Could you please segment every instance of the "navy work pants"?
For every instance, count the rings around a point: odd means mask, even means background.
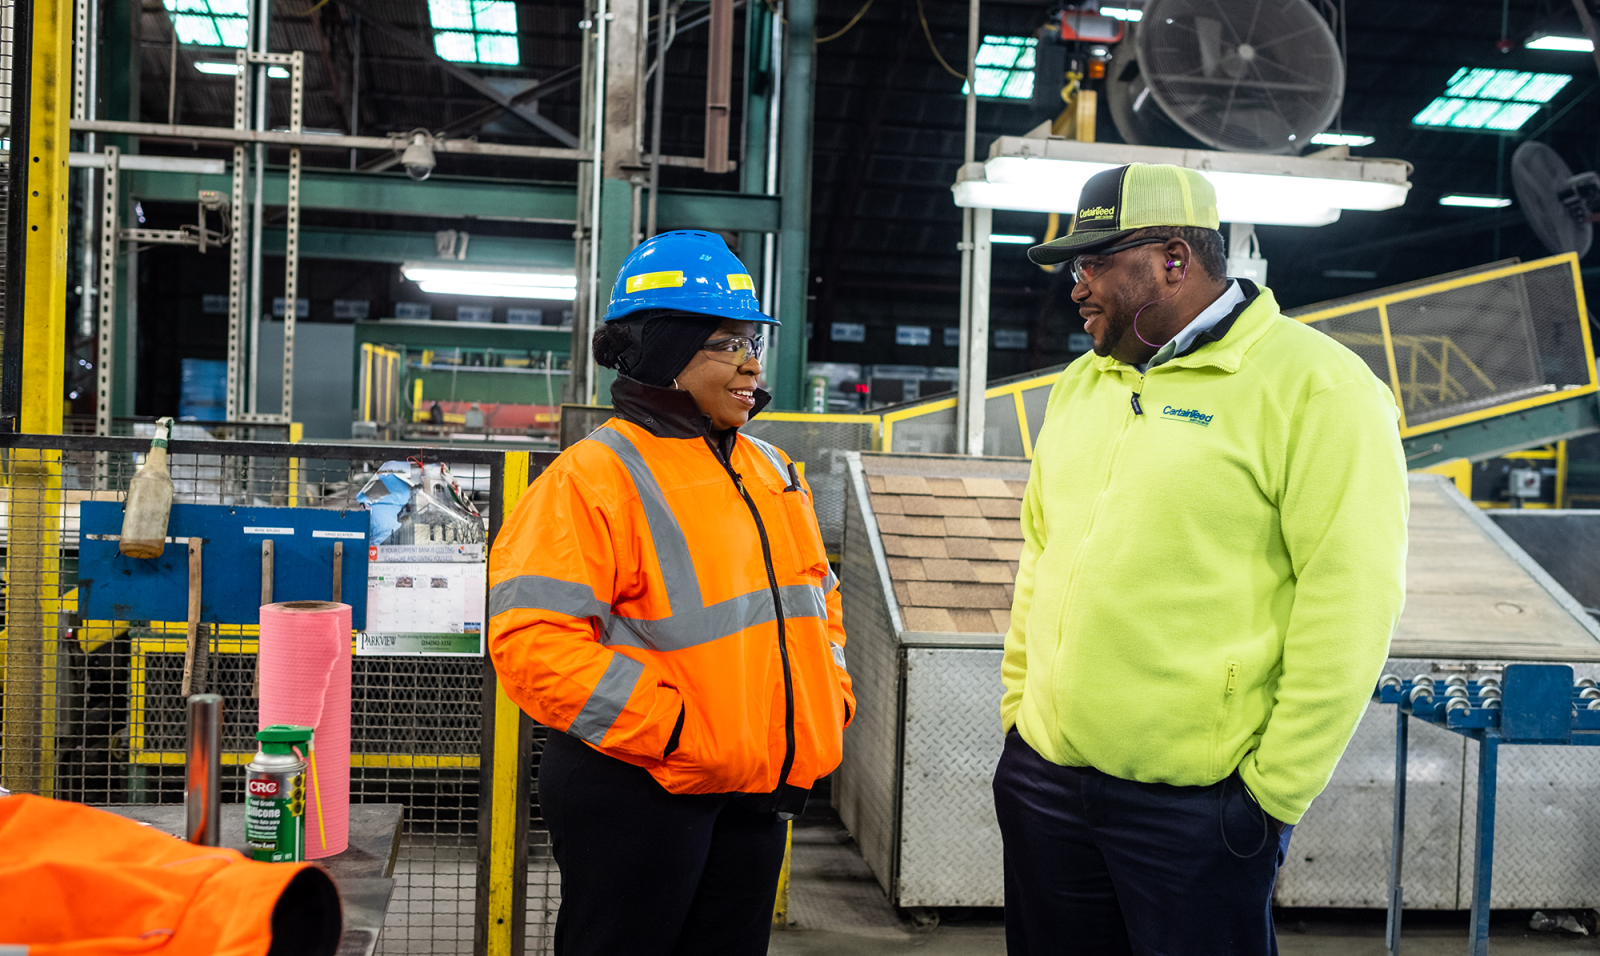
[[[551,731],[538,771],[539,806],[551,834],[553,854],[561,872],[562,899],[555,930],[555,956],[763,956],[767,952],[777,883],[786,841],[786,829],[767,799],[731,794],[679,795],[666,792],[647,771],[599,753],[580,740]]]
[[[1271,913],[1272,888],[1289,841],[1290,826],[1280,834],[1235,775],[1208,787],[1185,787],[1123,780],[1090,768],[1063,767],[1043,759],[1014,730],[1008,737],[994,780],[995,803],[1004,843],[1005,916],[1008,956],[1116,956],[1266,956],[1277,953]]]

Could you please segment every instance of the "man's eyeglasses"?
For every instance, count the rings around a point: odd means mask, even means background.
[[[764,337],[736,335],[717,339],[708,340],[702,347],[702,351],[709,353],[714,360],[727,364],[738,366],[745,364],[753,358],[759,360],[764,348]]]
[[[1112,257],[1117,253],[1141,246],[1170,242],[1169,237],[1150,237],[1106,248],[1092,254],[1079,255],[1070,261],[1070,272],[1077,283],[1084,283],[1094,279],[1108,271],[1112,264]]]

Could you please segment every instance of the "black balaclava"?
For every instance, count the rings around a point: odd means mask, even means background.
[[[636,345],[618,358],[617,371],[647,385],[666,388],[671,387],[674,380],[720,325],[720,317],[683,312],[666,311],[654,313],[636,320],[626,320]]]

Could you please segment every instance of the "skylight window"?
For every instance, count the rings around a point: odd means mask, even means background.
[[[248,15],[248,0],[163,0],[164,7],[168,11],[179,42],[188,45],[243,48],[247,45],[249,36]]]
[[[1415,125],[1474,130],[1515,131],[1538,112],[1539,105],[1551,101],[1572,79],[1571,75],[1526,72],[1483,68],[1460,68],[1449,80],[1444,95],[1438,97],[1412,119]]]
[[[517,39],[516,5],[512,0],[428,0],[431,24],[435,31],[434,42],[436,54],[445,59],[456,62],[509,66],[518,65],[520,58]]]
[[[985,36],[976,55],[976,93],[981,97],[1027,100],[1032,99],[1037,39],[1030,37],[1000,36]],[[964,84],[963,93],[967,92],[968,85]]]

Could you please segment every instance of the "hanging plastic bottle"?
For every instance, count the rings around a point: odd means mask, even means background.
[[[119,552],[125,556],[143,559],[160,557],[165,547],[174,487],[167,465],[167,449],[173,425],[173,418],[158,418],[155,436],[145,462],[130,482],[119,545]]]

